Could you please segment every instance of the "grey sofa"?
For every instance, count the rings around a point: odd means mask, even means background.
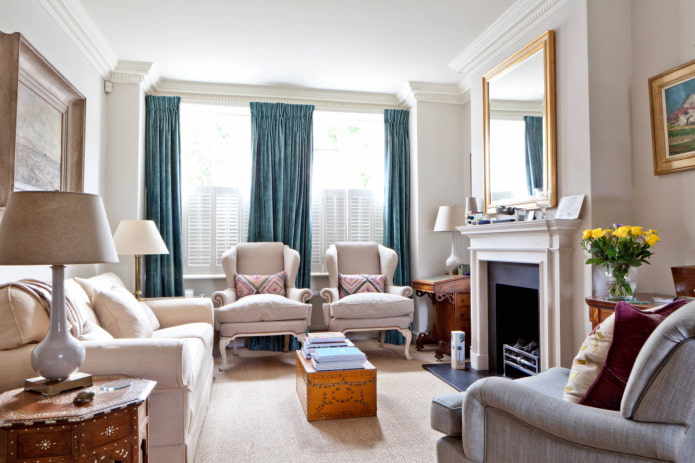
[[[465,392],[436,397],[431,404],[431,426],[446,435],[436,443],[438,462],[483,462],[490,463],[513,462],[662,462],[695,463],[695,326],[695,302],[690,302],[665,319],[651,335],[639,353],[626,387],[619,411],[610,411],[567,402],[562,399],[569,371],[563,368],[552,368],[532,377],[515,380],[499,377],[489,377],[477,381]]]

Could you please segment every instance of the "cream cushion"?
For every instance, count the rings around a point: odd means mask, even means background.
[[[49,324],[49,318],[46,310],[39,301],[23,290],[10,286],[0,287],[0,307],[4,313],[0,313],[0,350],[12,349],[29,343],[41,341],[47,333]]]
[[[614,314],[607,318],[585,339],[573,361],[563,398],[567,401],[577,403],[582,399],[601,371],[605,363],[608,351],[612,342],[614,329]]]
[[[84,325],[81,333],[79,337],[79,341],[88,341],[109,340],[114,339],[112,335],[100,326],[93,322],[87,321]]]
[[[94,309],[100,321],[103,328],[116,338],[144,338],[152,336],[153,330],[150,322],[140,302],[125,288],[118,286],[114,286],[108,291],[103,291],[95,288],[93,302]]]
[[[218,323],[230,323],[287,320],[304,319],[308,317],[310,305],[286,297],[273,294],[254,294],[240,299],[217,310],[216,313]]]
[[[414,309],[414,304],[413,300],[402,296],[386,293],[358,293],[346,296],[337,301],[332,303],[330,309],[330,315],[335,318],[378,318],[393,317],[412,314]]]

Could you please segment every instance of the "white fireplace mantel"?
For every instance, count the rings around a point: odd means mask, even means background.
[[[507,262],[537,264],[539,268],[539,318],[541,370],[567,363],[574,355],[572,340],[572,314],[573,294],[572,255],[578,242],[575,234],[582,220],[538,220],[457,227],[459,232],[470,239],[471,291],[471,366],[479,370],[489,370],[488,332],[488,262]]]

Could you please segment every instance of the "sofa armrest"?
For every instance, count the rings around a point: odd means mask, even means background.
[[[212,300],[216,307],[222,307],[229,304],[234,303],[237,299],[237,295],[235,289],[228,288],[224,290],[217,291],[212,294]]]
[[[326,302],[326,303],[330,304],[339,300],[339,296],[338,289],[333,287],[328,287],[320,290],[320,295]]]
[[[521,382],[499,377],[489,377],[477,381],[468,389],[464,397],[462,414],[463,418],[462,441],[466,456],[474,461],[484,461],[486,440],[484,430],[496,428],[495,417],[500,415],[497,411],[523,425],[518,428],[541,431],[545,438],[571,442],[580,446],[668,461],[678,461],[679,443],[685,441],[687,429],[681,426],[660,424],[642,423],[623,418],[619,412],[594,408],[565,401],[526,385]],[[530,437],[520,433],[514,434],[514,439],[522,440]]]
[[[312,298],[312,293],[311,289],[305,288],[288,288],[287,295],[288,298],[294,300],[304,303],[306,303]]]
[[[398,296],[408,297],[412,296],[413,292],[412,288],[409,286],[390,286],[387,292],[391,294],[400,295]]]
[[[152,309],[160,323],[161,327],[165,328],[189,323],[202,322],[213,324],[213,310],[211,298],[176,298],[158,298],[144,299],[143,301]]]
[[[200,360],[196,352],[196,344],[200,344],[199,340],[191,339],[133,338],[124,338],[111,340],[83,341],[86,351],[86,358],[80,370],[95,375],[105,375],[120,374],[137,378],[143,378],[157,381],[157,388],[172,389],[190,386],[194,381],[200,366]]]

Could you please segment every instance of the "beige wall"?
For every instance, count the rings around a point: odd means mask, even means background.
[[[86,123],[84,184],[86,192],[103,194],[103,186],[105,182],[104,155],[105,140],[104,97],[102,78],[85,56],[41,5],[39,1],[13,0],[3,0],[0,10],[0,31],[7,33],[19,32],[81,93],[86,97]],[[30,278],[50,279],[50,269],[46,267],[8,267],[0,266],[0,282],[15,280],[19,278]],[[80,274],[89,275],[97,270],[98,266],[70,266],[66,271],[67,275]]]
[[[653,175],[652,151],[647,78],[695,58],[695,33],[684,18],[693,18],[695,3],[691,0],[614,0],[607,2],[596,0],[576,0],[568,2],[556,12],[503,49],[472,75],[471,122],[473,165],[473,194],[481,197],[483,188],[481,78],[486,71],[548,29],[556,30],[556,58],[558,195],[586,194],[582,228],[605,227],[615,223],[632,223],[660,230],[663,241],[656,245],[652,265],[641,267],[639,275],[639,290],[670,294],[674,293],[669,267],[695,263],[695,217],[686,212],[695,208],[695,170],[657,177]],[[577,294],[572,316],[575,346],[579,345],[589,329],[588,314],[582,298],[593,293],[598,282],[589,266],[584,265],[585,253],[577,246],[574,265],[574,284]]]

